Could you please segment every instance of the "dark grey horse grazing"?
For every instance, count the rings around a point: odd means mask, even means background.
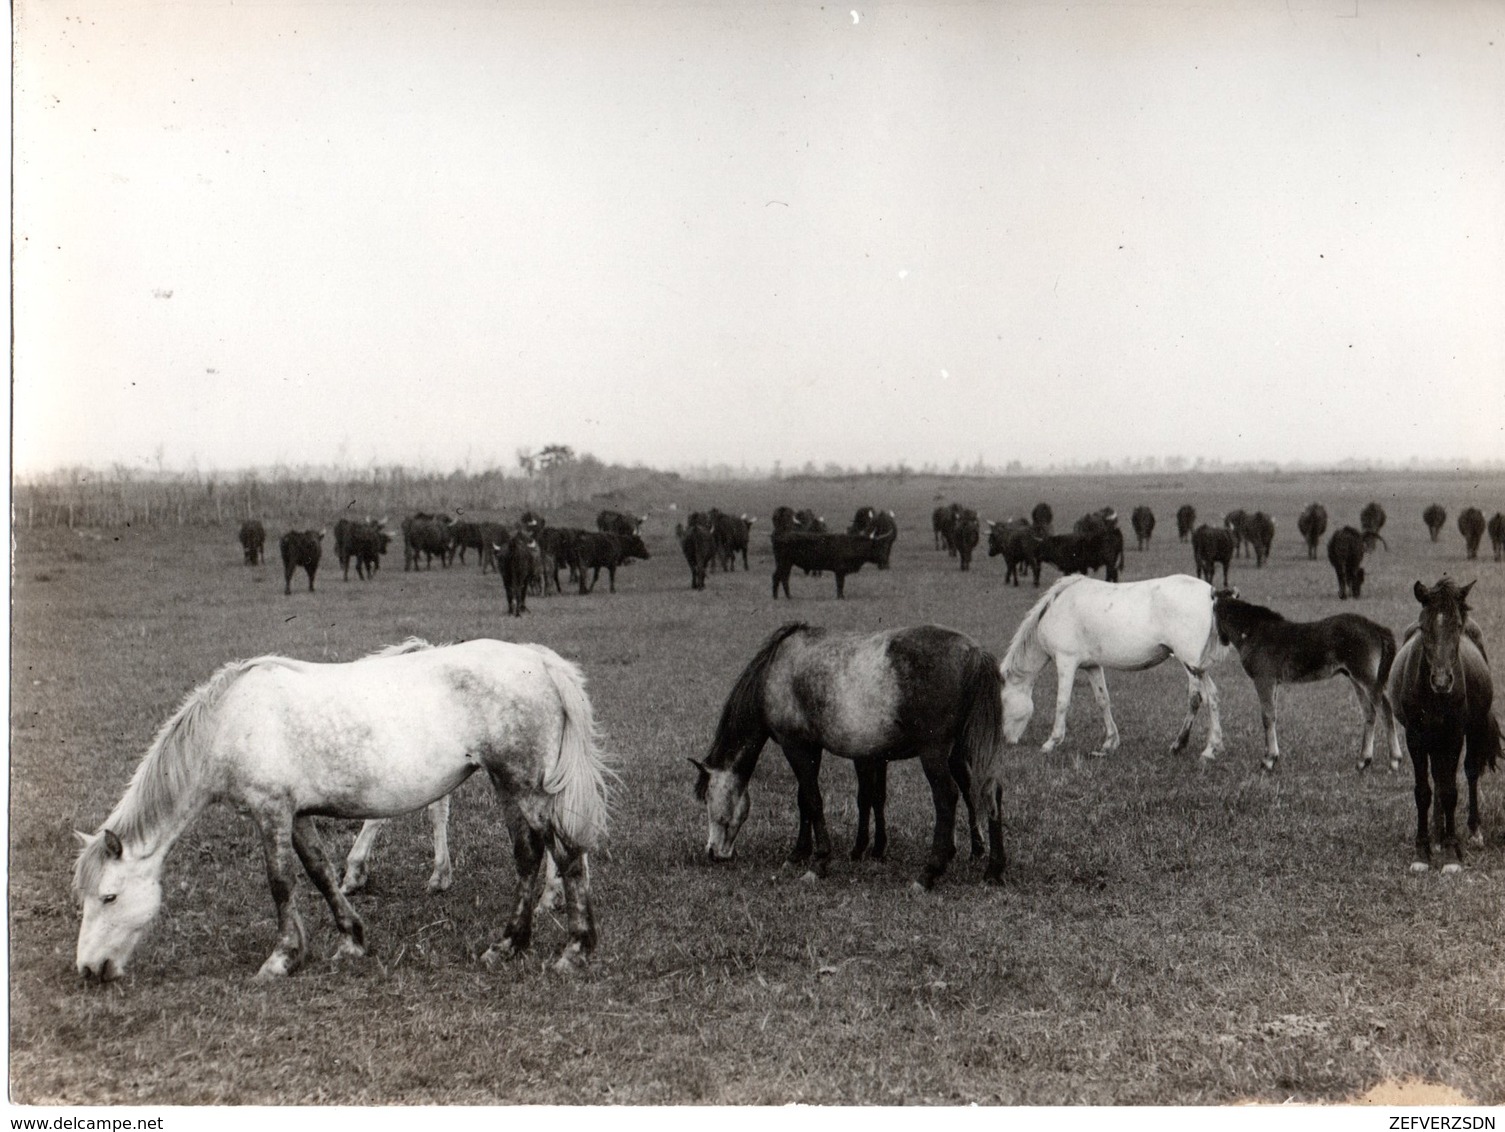
[[[1491,542],[1494,561],[1499,562],[1505,554],[1505,513],[1497,512],[1489,519],[1487,528]]]
[[[1258,693],[1266,741],[1265,770],[1273,770],[1280,756],[1276,727],[1277,687],[1282,684],[1309,683],[1341,675],[1348,677],[1358,697],[1365,720],[1358,769],[1368,768],[1373,758],[1376,716],[1381,716],[1390,734],[1392,771],[1399,768],[1401,753],[1385,686],[1397,650],[1392,631],[1359,615],[1341,614],[1312,622],[1290,622],[1274,610],[1237,599],[1230,591],[1220,591],[1213,605],[1221,642],[1234,646]]]
[[[1004,866],[1001,827],[1002,680],[997,658],[960,633],[932,625],[867,634],[837,633],[792,621],[767,638],[732,686],[705,761],[691,760],[699,772],[695,796],[706,804],[708,823],[707,855],[714,860],[730,859],[736,837],[749,811],[748,785],[763,747],[770,738],[781,747],[798,781],[799,831],[790,862],[809,862],[812,873],[822,876],[831,853],[818,778],[823,750],[855,762],[864,791],[863,767],[896,759],[919,758],[932,788],[936,816],[932,849],[917,884],[929,888],[956,854],[953,841],[957,798],[966,796],[973,810],[987,813],[989,834],[986,880],[998,880]]]
[[[1496,767],[1500,746],[1500,726],[1492,712],[1493,682],[1479,629],[1468,619],[1467,596],[1474,583],[1459,587],[1446,576],[1430,589],[1417,580],[1413,591],[1422,608],[1418,624],[1408,631],[1391,670],[1387,691],[1399,724],[1403,727],[1414,770],[1417,819],[1413,872],[1430,868],[1434,842],[1443,852],[1451,848],[1456,860],[1445,865],[1444,873],[1462,869],[1463,852],[1454,825],[1459,757],[1462,753],[1468,789],[1468,825],[1473,845],[1482,845],[1478,803],[1478,780],[1485,767]],[[1429,834],[1428,813],[1435,787],[1437,807]]]

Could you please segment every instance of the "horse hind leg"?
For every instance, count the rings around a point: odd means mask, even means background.
[[[426,886],[429,893],[434,894],[446,891],[452,886],[453,870],[447,835],[450,814],[451,798],[447,795],[430,804],[428,811],[431,825],[434,860],[433,870]]]
[[[1102,716],[1105,733],[1102,745],[1094,754],[1098,757],[1104,757],[1116,751],[1120,745],[1120,736],[1111,711],[1111,702],[1104,672],[1100,665],[1084,668]]]
[[[295,877],[292,865],[293,853],[291,822],[283,814],[259,814],[258,818],[268,879],[278,918],[278,937],[273,951],[263,963],[256,976],[258,982],[290,974],[301,964],[304,954],[304,930],[294,901]]]
[[[1384,702],[1384,693],[1377,685],[1373,686],[1366,685],[1362,680],[1350,674],[1350,681],[1358,698],[1364,721],[1358,770],[1363,771],[1372,764],[1376,735],[1377,718],[1381,713],[1381,707]]]
[[[304,868],[329,905],[342,937],[337,956],[364,957],[366,953],[364,923],[340,888],[336,873],[327,856],[314,819],[305,815],[295,819],[292,831],[293,846]]]
[[[481,960],[489,969],[500,961],[520,955],[531,943],[534,910],[543,886],[543,862],[546,850],[543,833],[530,827],[517,805],[508,803],[507,824],[511,830],[517,877],[511,916],[503,930],[501,938],[483,953]]]
[[[590,954],[597,947],[598,937],[590,897],[588,854],[582,850],[570,850],[561,845],[556,838],[550,848],[546,859],[553,861],[562,884],[570,938],[554,965],[554,971],[562,973],[570,973],[584,966]]]
[[[1266,753],[1261,766],[1267,771],[1274,771],[1280,757],[1276,720],[1278,684],[1270,680],[1257,682],[1257,692],[1260,705],[1262,722],[1266,743]]]
[[[1186,666],[1189,683],[1188,688],[1188,713],[1179,732],[1170,749],[1171,755],[1179,755],[1185,751],[1189,743],[1191,731],[1202,702],[1201,681],[1196,671]]]

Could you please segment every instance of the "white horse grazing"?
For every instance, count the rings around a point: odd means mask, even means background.
[[[427,883],[429,893],[440,893],[449,890],[453,879],[453,868],[448,842],[448,828],[452,795],[446,796],[428,805],[427,812],[431,824],[434,859],[433,869]],[[369,859],[378,835],[391,819],[374,818],[365,821],[346,858],[341,891],[348,895],[364,888],[369,878]],[[546,855],[544,860],[546,877],[542,895],[537,906],[541,910],[563,907],[563,891],[558,872],[551,855]]]
[[[1185,574],[1127,583],[1106,583],[1080,574],[1060,578],[1025,615],[1002,662],[1005,739],[1017,744],[1033,713],[1032,685],[1048,660],[1054,660],[1057,671],[1057,699],[1053,729],[1041,749],[1052,752],[1065,738],[1067,712],[1077,669],[1085,669],[1103,716],[1105,739],[1096,755],[1107,755],[1120,745],[1103,669],[1145,669],[1175,656],[1188,671],[1190,709],[1171,752],[1183,752],[1202,700],[1206,698],[1210,713],[1209,735],[1201,757],[1211,759],[1224,748],[1217,691],[1206,670],[1230,650],[1219,642],[1214,616],[1212,586]]]
[[[597,942],[590,901],[587,854],[605,838],[606,770],[580,670],[543,646],[477,640],[439,648],[415,639],[349,664],[318,664],[271,656],[228,664],[193,692],[160,730],[112,814],[97,834],[79,836],[85,845],[75,865],[74,892],[83,909],[75,962],[82,975],[107,981],[120,976],[161,902],[160,876],[167,851],[212,801],[226,801],[246,811],[259,828],[279,924],[278,940],[257,978],[287,975],[304,959],[304,932],[294,901],[294,854],[327,901],[342,936],[339,955],[365,955],[364,925],[344,894],[323,848],[314,815],[356,819],[396,816],[444,798],[477,769],[488,772],[512,837],[518,877],[510,920],[484,960],[517,953],[529,945],[546,855],[554,857],[563,880],[571,939],[556,967],[575,967]]]

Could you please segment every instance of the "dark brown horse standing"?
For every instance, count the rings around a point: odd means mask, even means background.
[[[1265,770],[1274,770],[1280,754],[1276,728],[1276,698],[1278,685],[1314,682],[1340,675],[1348,677],[1360,702],[1364,725],[1358,769],[1366,769],[1372,761],[1378,715],[1390,733],[1391,771],[1399,768],[1401,752],[1385,687],[1397,649],[1391,630],[1357,614],[1341,614],[1312,622],[1290,622],[1274,610],[1240,600],[1229,591],[1220,591],[1213,604],[1220,641],[1234,646],[1258,693],[1266,741]]]
[[[691,760],[699,772],[695,794],[706,806],[708,825],[707,857],[726,861],[750,808],[748,785],[763,747],[770,738],[781,747],[798,783],[799,831],[789,862],[807,862],[814,875],[823,875],[831,852],[818,779],[823,751],[852,760],[859,770],[859,797],[874,801],[872,790],[882,788],[871,767],[891,760],[918,757],[932,788],[936,814],[933,844],[917,884],[929,889],[955,855],[954,832],[957,798],[966,796],[974,811],[986,811],[989,830],[987,880],[999,880],[1004,864],[1001,830],[1002,681],[997,658],[960,633],[932,625],[867,634],[832,632],[791,621],[769,636],[734,682],[705,761]]]
[[[1397,721],[1404,730],[1414,772],[1417,819],[1413,872],[1430,868],[1434,842],[1443,853],[1451,850],[1455,859],[1444,865],[1444,873],[1462,869],[1463,851],[1455,829],[1458,760],[1462,753],[1468,789],[1468,826],[1472,845],[1482,845],[1478,801],[1478,780],[1485,767],[1496,767],[1500,746],[1500,728],[1492,710],[1493,682],[1478,627],[1468,620],[1467,596],[1474,583],[1460,587],[1446,576],[1430,589],[1417,580],[1413,591],[1422,608],[1418,624],[1408,631],[1391,670],[1387,689]],[[1429,834],[1428,814],[1435,788],[1437,804]]]

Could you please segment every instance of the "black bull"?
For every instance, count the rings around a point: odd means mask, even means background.
[[[772,539],[775,561],[773,580],[773,596],[776,600],[781,585],[786,599],[790,597],[788,582],[792,568],[798,567],[807,572],[830,570],[835,575],[838,598],[844,598],[844,580],[846,575],[857,572],[863,564],[872,563],[881,567],[887,562],[891,541],[864,535],[798,532],[791,531],[774,535]]]

